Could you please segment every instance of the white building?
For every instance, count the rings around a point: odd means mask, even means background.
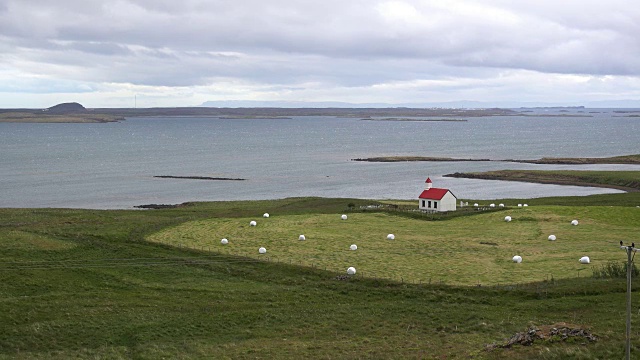
[[[419,209],[426,211],[436,211],[443,212],[456,210],[456,206],[457,198],[449,189],[433,188],[431,179],[427,177],[425,190],[419,195]]]

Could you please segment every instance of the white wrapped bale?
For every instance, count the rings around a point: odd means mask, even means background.
[[[474,203],[474,207],[479,207],[479,204],[478,203]]]
[[[576,226],[579,224],[578,220],[575,220],[575,219],[571,221],[571,225]]]
[[[528,204],[523,204],[523,207],[528,207]]]
[[[347,274],[350,275],[355,275],[356,273],[356,269],[353,267],[349,267],[347,270]]]
[[[251,221],[250,224],[250,226],[257,226],[257,222],[255,221]]]
[[[267,252],[266,248],[262,247],[259,248],[259,253],[261,254],[265,254]]]
[[[357,245],[356,244],[352,244],[350,247],[350,250],[354,251],[358,249]]]
[[[503,219],[507,222],[509,222],[513,219],[509,216],[507,216]]]
[[[494,208],[495,206],[495,204],[493,203],[489,205],[489,207]]]
[[[307,240],[306,239],[305,235],[300,235],[299,238],[300,242],[301,241]]]
[[[556,240],[556,236],[554,235],[549,235],[548,238],[549,241],[554,241]]]
[[[582,264],[589,264],[590,262],[590,258],[588,256],[584,256],[580,258],[579,261]]]
[[[228,244],[228,239],[224,238],[221,240],[221,244],[225,245]]]
[[[505,207],[505,206],[502,202],[501,204],[500,202],[499,207]]]
[[[522,261],[522,257],[518,255],[517,255],[512,258],[512,261],[516,263],[521,263]]]
[[[265,218],[269,218],[270,214],[269,216],[269,213],[264,213],[263,216]]]
[[[341,215],[341,219],[343,220],[347,220],[347,218],[348,218],[346,214],[342,214],[344,215]]]
[[[388,234],[387,236],[387,240],[393,240],[395,239],[395,235],[393,234]]]
[[[522,204],[519,204],[516,206],[521,207],[522,207]]]

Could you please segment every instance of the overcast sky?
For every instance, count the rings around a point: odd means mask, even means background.
[[[640,4],[635,0],[537,0],[533,1],[489,0],[480,1],[430,0],[379,1],[375,0],[129,0],[112,1],[82,0],[0,0],[0,107],[48,107],[61,102],[77,101],[88,107],[133,107],[136,97],[138,107],[167,106],[197,106],[208,100],[337,101],[356,103],[426,103],[469,100],[501,105],[512,103],[578,103],[599,100],[640,99]]]

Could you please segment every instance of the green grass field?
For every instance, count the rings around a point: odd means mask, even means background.
[[[271,201],[196,203],[173,209],[108,211],[51,209],[0,209],[0,358],[22,359],[173,358],[258,359],[414,358],[441,359],[621,359],[624,341],[624,279],[592,279],[588,269],[607,259],[624,259],[624,253],[614,247],[621,237],[638,243],[638,209],[633,206],[599,206],[616,202],[614,195],[580,199],[587,207],[560,206],[566,199],[549,199],[547,205],[526,208],[452,218],[444,221],[426,221],[383,212],[350,212],[348,221],[339,220],[351,202],[356,208],[376,202],[352,199],[295,198]],[[486,351],[486,344],[498,343],[531,325],[546,325],[564,321],[588,328],[600,338],[596,343],[554,342]],[[416,284],[369,277],[368,271],[380,278],[386,270],[398,274],[437,273],[431,284]],[[479,250],[485,259],[471,269],[448,255],[472,256]],[[228,248],[245,246],[248,254],[215,253],[223,236],[230,238]],[[570,253],[578,243],[594,259],[590,266],[578,266],[578,253]],[[315,254],[314,268],[286,262],[288,257],[308,258],[307,254]],[[492,281],[492,276],[508,279],[530,273],[533,283]],[[634,313],[633,354],[640,352],[640,335]],[[358,275],[348,280],[337,280],[349,265],[358,267]],[[266,243],[271,262],[257,256],[257,246]],[[514,251],[521,252],[525,262],[518,265],[509,262]],[[170,245],[202,241],[201,250]],[[475,287],[478,276],[500,285]],[[551,230],[559,237],[554,244],[545,239]],[[560,265],[559,275],[541,282]],[[444,279],[443,274],[459,274],[459,280]],[[352,242],[360,247],[355,253],[347,250]],[[397,235],[393,242],[385,240],[387,232]],[[501,220],[506,214],[515,218],[510,224]],[[581,221],[578,227],[568,225],[574,217]],[[247,225],[252,218],[259,223],[254,229]],[[304,242],[296,240],[301,233],[308,237]],[[263,212],[271,213],[269,220],[261,217]],[[366,270],[377,265],[382,270]]]
[[[214,252],[235,254],[274,261],[312,266],[339,272],[352,265],[365,276],[421,283],[435,282],[461,285],[519,283],[591,275],[591,268],[620,258],[619,241],[633,239],[640,233],[640,209],[627,207],[608,208],[604,207],[579,208],[554,206],[531,206],[492,213],[461,217],[445,221],[427,221],[412,219],[382,213],[354,213],[344,222],[338,214],[274,215],[269,218],[208,219],[185,223],[151,235],[146,239],[176,246],[194,247]],[[589,265],[579,264],[578,259],[586,254],[593,262]],[[521,255],[525,260],[517,265],[511,260],[514,255]],[[231,242],[226,245],[219,244],[221,238],[228,238]],[[580,225],[575,227],[570,224],[572,219],[579,219]],[[263,245],[268,253],[260,256],[258,250]],[[348,250],[351,243],[359,246],[357,251]],[[391,241],[386,239],[388,233],[395,234],[395,240]],[[551,234],[557,235],[556,242],[546,239]],[[305,234],[306,241],[298,241],[299,234]],[[257,220],[258,226],[249,226],[250,220]],[[513,219],[510,223],[503,220],[509,214]],[[262,214],[261,209],[256,209],[256,215]]]

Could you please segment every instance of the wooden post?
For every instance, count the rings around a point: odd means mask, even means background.
[[[627,276],[626,313],[626,359],[629,360],[631,359],[630,355],[631,341],[630,336],[631,338],[631,287],[632,265],[632,253],[633,248],[629,245],[627,248],[628,261],[627,264]]]

